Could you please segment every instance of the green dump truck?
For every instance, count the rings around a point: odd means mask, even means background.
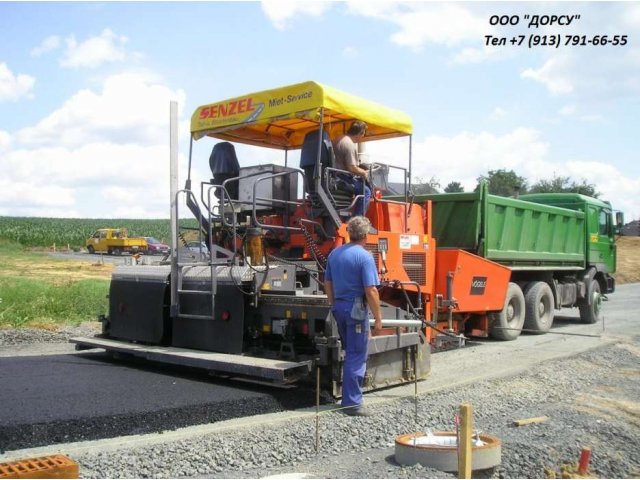
[[[509,267],[511,271],[511,283],[505,304],[509,306],[506,315],[490,317],[489,331],[492,337],[504,340],[516,339],[523,329],[536,333],[545,333],[551,328],[555,310],[565,307],[579,307],[581,322],[594,323],[601,319],[603,295],[614,292],[616,282],[611,275],[616,270],[616,254],[615,235],[622,222],[621,214],[616,215],[615,223],[610,203],[578,194],[535,194],[523,195],[518,199],[489,194],[485,183],[476,192],[418,195],[413,200],[416,204],[431,200],[434,232],[438,248],[454,248],[463,249]]]

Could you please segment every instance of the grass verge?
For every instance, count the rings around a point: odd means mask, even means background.
[[[107,309],[106,295],[108,291],[109,281],[89,279],[53,284],[45,280],[39,280],[13,277],[15,278],[0,278],[0,327],[46,326],[52,324],[69,324],[76,325],[89,320],[96,320],[98,315],[106,313]]]
[[[98,315],[107,313],[108,307],[107,299],[110,271],[105,271],[105,265],[93,265],[77,262],[52,259],[46,254],[29,252],[19,245],[10,242],[0,241],[0,314],[0,328],[33,327],[53,327],[57,325],[76,325],[86,321],[95,321]]]

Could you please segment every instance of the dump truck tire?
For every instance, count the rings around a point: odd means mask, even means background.
[[[90,245],[90,246],[87,247],[88,253],[90,254],[94,254],[95,252],[95,251],[94,247]]]
[[[520,287],[516,284],[511,282],[508,287],[504,308],[499,312],[493,312],[489,313],[489,333],[494,339],[507,341],[516,339],[520,334],[524,324],[525,316],[525,300],[524,295]]]
[[[524,292],[525,298],[525,317],[524,328],[530,331],[526,333],[543,334],[549,331],[553,323],[554,317],[554,298],[551,289],[547,283],[543,282],[533,282],[528,285]]]
[[[588,296],[589,304],[579,306],[580,316],[581,322],[587,324],[593,324],[601,320],[602,320],[602,298],[600,285],[596,279],[592,279],[589,285],[588,292]]]

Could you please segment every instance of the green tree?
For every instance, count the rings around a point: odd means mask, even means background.
[[[583,178],[581,183],[577,183],[568,176],[556,176],[555,173],[552,179],[544,179],[540,180],[533,185],[528,193],[577,193],[596,198],[600,197],[600,193],[596,191],[595,185],[587,183]]]
[[[425,180],[424,178],[420,177],[416,177],[412,183],[411,189],[415,195],[439,193],[440,183],[438,179],[432,176],[429,180]]]
[[[464,189],[460,182],[455,181],[451,181],[444,189],[444,193],[451,193],[464,192]]]
[[[501,196],[508,197],[515,196],[513,195],[527,193],[528,185],[526,178],[519,176],[512,170],[498,169],[500,170],[490,170],[486,175],[482,175],[477,178],[478,184],[474,191],[476,192],[479,190],[481,181],[486,181],[488,184],[489,193]]]

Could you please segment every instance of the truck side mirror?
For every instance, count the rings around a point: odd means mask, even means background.
[[[620,235],[622,231],[622,229],[624,225],[624,216],[623,212],[619,211],[617,211],[615,215],[616,220],[615,231],[616,234]]]

